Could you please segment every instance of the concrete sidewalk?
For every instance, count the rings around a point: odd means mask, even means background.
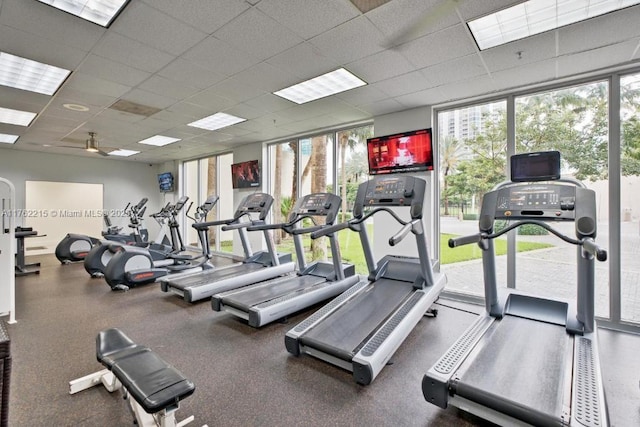
[[[518,240],[542,242],[555,245],[551,248],[518,253],[516,261],[516,288],[528,291],[544,296],[556,297],[576,300],[576,247],[550,234],[543,236],[518,236]],[[621,267],[622,319],[629,321],[640,322],[640,235],[638,222],[622,222]],[[441,265],[448,278],[447,289],[479,295],[483,295],[483,277],[481,259],[457,263]],[[609,317],[609,262],[596,262],[595,274],[596,284],[596,316]],[[477,221],[461,221],[455,218],[441,217],[441,232],[460,235],[474,234],[478,231]],[[506,254],[496,258],[496,270],[499,286],[506,286]],[[608,249],[608,223],[598,224],[598,234],[597,241],[603,248]],[[572,237],[574,223],[558,223],[553,226]]]

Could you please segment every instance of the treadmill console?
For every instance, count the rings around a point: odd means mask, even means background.
[[[236,219],[243,215],[251,213],[259,213],[259,218],[264,221],[273,202],[273,198],[271,195],[264,193],[254,193],[245,197],[239,205],[234,216]]]
[[[315,216],[326,216],[325,224],[332,224],[338,214],[341,204],[341,198],[335,194],[327,193],[313,193],[300,198],[296,203],[290,214],[290,221],[297,217],[310,215]]]
[[[422,209],[426,184],[424,180],[415,177],[402,175],[392,176],[385,175],[375,177],[359,186],[354,208],[354,215],[358,217],[362,216],[364,207],[371,206],[411,206],[411,219],[417,219],[422,217]]]
[[[217,202],[219,198],[217,195],[210,195],[205,201],[202,206],[202,211],[203,209],[207,213],[211,211]]]
[[[498,190],[495,213],[495,219],[505,219],[509,220],[522,219],[563,220],[575,220],[576,186],[564,185],[555,184],[536,184],[509,186]]]

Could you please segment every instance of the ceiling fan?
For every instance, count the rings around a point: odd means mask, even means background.
[[[63,138],[62,141],[75,143],[79,145],[62,145],[56,146],[62,148],[69,148],[82,149],[88,152],[92,153],[96,153],[103,156],[108,156],[109,154],[99,148],[98,140],[95,132],[89,132],[89,138],[83,141],[81,140],[69,138]],[[108,148],[106,149],[110,151],[115,149]]]

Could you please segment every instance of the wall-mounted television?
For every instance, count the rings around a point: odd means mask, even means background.
[[[257,187],[260,185],[260,172],[258,160],[245,161],[247,162],[236,163],[231,165],[232,179],[232,187],[235,189]]]
[[[172,172],[163,172],[165,173],[158,174],[158,178],[159,190],[162,192],[170,192],[174,191],[174,178]]]
[[[430,128],[371,138],[367,139],[367,145],[369,169],[369,175],[405,172],[412,172],[433,170],[433,162],[432,133]]]

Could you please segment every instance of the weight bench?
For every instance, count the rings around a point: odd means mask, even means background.
[[[179,402],[193,393],[196,386],[172,366],[167,363],[149,348],[135,343],[118,329],[112,328],[100,332],[96,338],[96,358],[106,369],[69,382],[70,395],[102,383],[109,393],[122,388],[124,397],[129,403],[138,426],[181,427],[193,421],[193,415],[177,424],[175,417],[175,413],[179,407]]]

